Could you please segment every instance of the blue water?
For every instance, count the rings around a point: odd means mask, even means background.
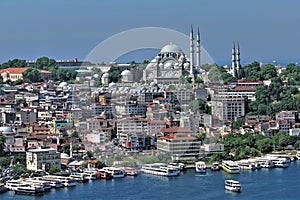
[[[140,174],[136,177],[128,177],[106,181],[104,180],[97,180],[82,184],[78,183],[76,187],[70,188],[52,189],[51,192],[47,193],[42,196],[33,197],[31,196],[15,195],[14,192],[10,191],[0,195],[0,199],[11,199],[15,200],[20,199],[24,200],[29,199],[45,200],[82,199],[87,199],[91,200],[96,199],[126,199],[130,200],[135,199],[139,200],[154,199],[162,199],[166,200],[171,199],[249,199],[270,199],[274,200],[281,199],[300,199],[300,160],[290,164],[289,168],[283,169],[279,168],[271,169],[264,169],[253,171],[243,171],[239,174],[231,175],[223,171],[215,172],[208,171],[206,175],[198,175],[194,173],[194,170],[190,170],[177,177],[168,178],[144,174]],[[224,188],[224,179],[235,179],[240,181],[242,185],[242,193],[227,192]]]

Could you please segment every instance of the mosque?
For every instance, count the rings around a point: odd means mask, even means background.
[[[148,64],[146,68],[143,72],[143,81],[147,83],[154,82],[158,84],[176,84],[180,83],[181,76],[187,77],[185,76],[191,76],[193,83],[195,79],[195,69],[200,67],[200,36],[199,27],[198,30],[196,40],[196,60],[197,62],[195,66],[194,61],[194,44],[193,27],[191,27],[190,36],[190,55],[189,59],[178,45],[172,43],[172,42],[164,46],[155,58]]]

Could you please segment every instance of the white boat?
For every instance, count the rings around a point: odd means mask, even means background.
[[[28,195],[42,195],[44,192],[44,190],[42,186],[33,185],[29,184],[25,184],[27,185],[18,186],[14,191],[15,191],[15,194]]]
[[[213,162],[211,166],[211,170],[214,171],[219,171],[221,168],[219,162]]]
[[[40,180],[28,178],[23,181],[26,183],[33,184],[38,186],[42,186],[45,192],[46,191],[51,191],[49,190],[53,187],[51,187],[51,183],[49,181],[41,180]]]
[[[272,160],[272,162],[273,162],[275,167],[282,168],[286,168],[290,165],[283,159],[279,158],[280,159]]]
[[[18,180],[9,180],[5,182],[5,186],[7,189],[12,191],[17,189],[17,187],[24,185],[21,181],[20,179]]]
[[[76,186],[76,180],[70,177],[57,176],[51,175],[46,175],[48,176],[43,176],[42,179],[45,180],[50,180],[57,181],[61,182],[64,187],[71,187]]]
[[[230,191],[237,192],[241,192],[241,185],[239,181],[233,180],[225,180],[225,189]]]
[[[240,173],[240,169],[239,165],[235,162],[230,160],[224,160],[226,161],[222,161],[222,169],[227,172],[231,174],[236,174]]]
[[[180,163],[172,162],[174,163],[170,163],[169,165],[179,167],[180,171],[182,171],[186,170],[186,165],[184,163]]]
[[[206,166],[205,162],[201,161],[199,161],[195,163],[195,171],[198,173],[206,173]]]
[[[300,151],[297,151],[296,156],[297,159],[300,160]]]
[[[150,174],[161,176],[165,176],[169,177],[173,176],[177,176],[181,173],[180,172],[179,168],[169,165],[162,163],[156,163],[152,164],[147,164],[143,165],[141,171],[145,173]]]
[[[73,173],[75,174],[71,174],[70,177],[79,182],[83,182],[82,183],[88,182],[88,179],[84,173]]]
[[[118,168],[112,167],[104,167],[103,170],[104,170],[109,173],[110,173],[113,178],[121,178],[125,177],[125,175],[124,171]]]
[[[240,169],[245,170],[255,170],[256,169],[255,165],[250,163],[241,162],[239,163],[238,164],[240,168]]]

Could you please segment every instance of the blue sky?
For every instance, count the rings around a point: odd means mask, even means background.
[[[280,63],[295,62],[300,63],[299,52],[300,38],[299,33],[300,9],[300,1],[296,0],[254,0],[250,1],[230,0],[187,0],[183,1],[175,0],[153,0],[149,1],[131,0],[74,0],[70,1],[54,0],[0,0],[0,22],[1,26],[0,43],[0,63],[15,58],[33,60],[41,56],[47,56],[59,60],[70,60],[74,58],[83,59],[98,44],[114,34],[133,28],[154,26],[173,29],[188,34],[191,24],[200,27],[202,44],[217,64],[230,63],[232,41],[240,42],[242,63],[247,63],[256,60],[266,62],[271,62],[275,60]],[[155,56],[147,51],[143,53],[136,54],[136,59],[150,59]],[[134,59],[135,55],[131,53],[128,59]]]

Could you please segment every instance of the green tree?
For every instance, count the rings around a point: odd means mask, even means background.
[[[100,169],[104,167],[106,167],[105,163],[98,160],[96,164],[96,168]]]
[[[198,135],[197,136],[198,140],[202,142],[200,143],[203,144],[206,137],[206,133],[204,132],[203,132]]]
[[[8,68],[25,68],[26,66],[26,60],[16,59],[12,59],[14,60],[10,60],[6,62],[1,65],[1,69]]]
[[[0,157],[0,166],[4,168],[5,167],[9,166],[11,161],[12,160],[8,157]]]
[[[18,80],[14,81],[15,86],[16,85],[20,85],[24,83],[23,79],[16,79]]]
[[[24,72],[23,73],[23,78],[25,81],[29,81],[29,82],[33,83],[41,81],[41,78],[40,73],[37,69],[33,68],[29,68]]]
[[[269,153],[273,150],[272,143],[272,139],[270,138],[264,138],[261,140],[257,140],[256,143],[257,148],[260,152],[265,153]]]
[[[34,65],[35,68],[41,70],[48,70],[52,72],[58,69],[58,65],[54,59],[51,59],[47,57],[41,57],[37,59]]]
[[[51,167],[48,172],[50,175],[54,175],[59,172],[62,171],[57,167]]]

